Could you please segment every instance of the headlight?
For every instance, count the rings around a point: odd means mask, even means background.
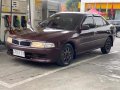
[[[12,38],[10,37],[8,37],[7,40],[8,43],[12,43]]]
[[[31,45],[31,47],[38,48],[51,48],[55,47],[55,44],[53,43],[41,42],[32,42]]]

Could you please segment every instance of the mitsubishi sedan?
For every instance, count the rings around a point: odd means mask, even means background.
[[[57,13],[51,16],[44,22],[39,25],[42,26],[35,31],[24,32],[24,31],[19,34],[10,35],[7,39],[7,44],[8,54],[16,57],[22,59],[37,62],[42,62],[46,63],[55,62],[59,65],[64,66],[66,66],[70,64],[72,60],[74,60],[77,54],[84,53],[84,52],[89,51],[100,48],[102,53],[104,54],[108,54],[110,51],[114,41],[116,33],[116,27],[115,29],[114,25],[110,25],[102,16],[95,14],[84,13],[76,12],[59,12],[61,13]]]

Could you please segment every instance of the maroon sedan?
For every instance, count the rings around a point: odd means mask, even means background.
[[[42,28],[37,28],[39,29],[35,31],[37,32],[30,31],[26,33],[24,31],[22,34],[22,32],[18,35],[12,35],[7,38],[7,42],[8,54],[11,55],[15,56],[22,59],[27,60],[41,62],[55,62],[59,65],[65,66],[70,64],[70,63],[75,57],[77,55],[81,53],[83,53],[90,50],[101,48],[102,53],[105,54],[109,53],[112,46],[113,46],[113,42],[115,37],[116,28],[112,25],[111,25],[101,16],[92,14],[76,12],[66,12],[62,13],[59,13],[55,14],[50,17],[44,22],[40,24]]]

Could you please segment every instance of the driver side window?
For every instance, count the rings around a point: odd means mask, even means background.
[[[93,17],[91,16],[89,16],[84,20],[83,25],[88,25],[90,28],[94,28],[94,24]]]

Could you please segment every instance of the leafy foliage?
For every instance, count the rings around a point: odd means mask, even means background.
[[[78,11],[78,3],[82,0],[67,0],[66,5],[68,11]]]

